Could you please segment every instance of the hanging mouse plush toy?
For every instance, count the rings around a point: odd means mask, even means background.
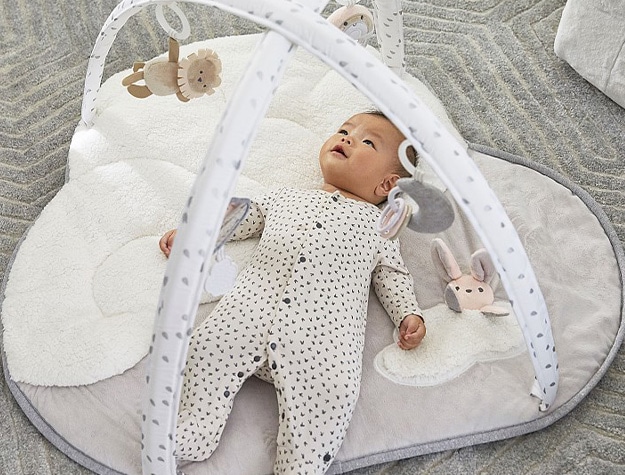
[[[490,283],[496,274],[496,270],[486,249],[479,249],[472,254],[470,261],[470,274],[463,274],[456,260],[448,247],[439,237],[432,241],[431,250],[432,260],[440,276],[448,283],[444,292],[444,299],[449,308],[457,312],[464,310],[477,310],[488,316],[504,316],[510,313],[504,308],[493,305],[495,299],[493,290]]]
[[[207,49],[200,50],[179,61],[179,42],[170,36],[168,58],[158,58],[145,62],[135,62],[133,68],[133,73],[122,80],[122,85],[127,87],[129,93],[138,98],[146,98],[153,94],[161,96],[176,94],[179,100],[186,102],[193,98],[200,97],[205,94],[209,95],[214,93],[216,88],[221,84],[220,74],[222,69],[221,62],[214,51]],[[144,81],[145,85],[136,85],[140,81]]]
[[[337,0],[337,3],[344,5],[328,16],[328,21],[343,31],[349,36],[364,46],[367,44],[368,40],[374,33],[374,21],[372,13],[366,7],[355,4],[360,0]]]

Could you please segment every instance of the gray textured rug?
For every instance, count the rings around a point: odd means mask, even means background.
[[[622,243],[625,239],[625,112],[575,73],[553,54],[553,42],[565,0],[404,0],[408,71],[428,85],[444,103],[449,115],[469,142],[499,149],[544,164],[576,182],[596,199],[612,222]],[[81,0],[54,2],[0,0],[0,242],[0,278],[20,237],[63,184],[69,142],[79,117],[86,62],[96,36],[117,0]],[[509,440],[435,454],[359,470],[357,474],[466,474],[551,473],[600,474],[625,473],[625,353],[621,351],[603,380],[573,412],[543,431]],[[89,474],[49,444],[25,418],[2,380],[0,391],[0,474]],[[114,44],[106,68],[107,75],[129,67],[136,58],[151,58],[164,50],[163,34],[153,19],[153,8],[131,19]],[[192,25],[192,41],[219,36],[261,31],[255,25],[206,8],[184,5]]]

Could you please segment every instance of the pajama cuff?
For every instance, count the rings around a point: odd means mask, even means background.
[[[421,319],[425,324],[425,319],[421,310],[422,309],[417,308],[415,311],[415,309],[408,311],[399,313],[392,315],[391,319],[393,320],[397,328],[399,328],[403,320],[409,315],[416,315],[421,318]]]

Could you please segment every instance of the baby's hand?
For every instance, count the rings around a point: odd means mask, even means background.
[[[426,328],[422,318],[416,315],[407,315],[400,324],[398,346],[406,351],[414,348],[420,344],[426,333]]]
[[[162,237],[159,242],[159,246],[161,250],[165,255],[167,257],[169,257],[174,241],[176,233],[176,228],[165,233]]]

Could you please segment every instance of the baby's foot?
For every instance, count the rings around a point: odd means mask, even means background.
[[[204,460],[209,457],[213,449],[209,447],[210,443],[206,441],[205,430],[200,425],[197,417],[187,410],[184,410],[179,413],[176,434],[176,458],[180,460],[195,461],[199,461]]]

